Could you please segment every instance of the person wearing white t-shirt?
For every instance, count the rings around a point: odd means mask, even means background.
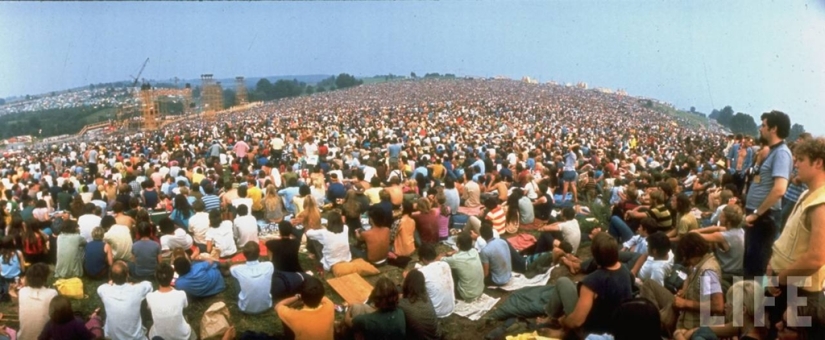
[[[195,213],[189,220],[189,231],[192,235],[193,242],[200,249],[201,253],[206,251],[206,233],[210,228],[209,213],[205,212],[205,206],[203,202],[199,200],[192,204]]]
[[[652,280],[664,286],[664,281],[671,273],[673,264],[668,255],[670,252],[671,244],[667,235],[661,232],[656,232],[647,237],[647,257],[638,273],[637,280],[641,281],[646,280]]]
[[[111,267],[111,282],[99,286],[97,290],[98,295],[103,303],[107,316],[103,329],[106,337],[113,339],[146,339],[147,332],[143,324],[140,311],[141,304],[144,299],[153,289],[152,284],[146,280],[135,284],[129,283],[129,272],[128,265],[122,261],[116,261]]]
[[[37,339],[47,322],[49,322],[49,306],[52,299],[58,295],[57,290],[46,287],[46,281],[49,274],[49,266],[39,263],[31,266],[26,273],[25,286],[18,291],[19,312],[18,316],[19,320],[20,328],[17,334],[17,339],[24,340]]]
[[[246,243],[251,242],[258,243],[258,227],[256,218],[250,214],[247,205],[239,205],[237,212],[237,217],[235,218],[233,223],[234,235],[238,248],[243,247]]]
[[[216,257],[225,258],[230,257],[237,253],[237,249],[234,238],[233,227],[232,221],[222,221],[220,210],[214,210],[209,213],[210,225],[211,228],[206,232],[206,245],[207,255],[212,255],[213,253],[217,255],[211,257]]]
[[[424,275],[426,289],[435,311],[437,318],[444,318],[452,314],[455,308],[455,288],[450,266],[446,262],[438,261],[436,251],[433,245],[428,243],[423,243],[419,249],[419,257],[422,265],[416,269]]]
[[[538,231],[549,232],[561,232],[563,240],[569,242],[573,249],[571,253],[576,254],[581,241],[581,230],[578,222],[575,218],[576,213],[574,209],[570,207],[567,207],[562,210],[561,216],[565,221],[557,222],[540,227]],[[537,244],[537,252],[547,251],[547,249],[539,249]],[[542,233],[540,239],[546,238],[547,233]],[[553,241],[555,246],[558,242]]]
[[[159,337],[165,339],[170,339],[193,340],[197,339],[197,333],[193,331],[191,327],[184,318],[183,311],[188,305],[187,294],[183,291],[176,290],[170,286],[174,275],[174,269],[167,263],[160,263],[155,275],[159,286],[157,290],[146,295],[146,300],[152,315],[153,320],[153,324],[148,334],[149,338]]]
[[[101,217],[94,214],[94,211],[96,207],[94,203],[88,203],[84,205],[84,214],[79,217],[77,222],[79,229],[79,234],[85,238],[87,243],[92,241],[92,230],[95,228],[100,226]]]
[[[348,229],[343,223],[338,215],[337,221],[332,214],[329,218],[329,223],[326,229],[311,229],[306,231],[306,235],[308,239],[317,241],[323,246],[322,251],[322,257],[320,262],[323,266],[324,270],[329,271],[336,264],[342,262],[350,262],[352,258],[349,244]],[[337,213],[331,213],[334,215]]]

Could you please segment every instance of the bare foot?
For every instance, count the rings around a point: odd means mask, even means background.
[[[577,274],[580,270],[580,265],[570,260],[566,257],[562,257],[561,259],[563,263],[569,270],[573,275]]]
[[[536,317],[536,325],[544,325],[550,323],[553,319],[552,317],[546,316],[539,316],[541,317]]]

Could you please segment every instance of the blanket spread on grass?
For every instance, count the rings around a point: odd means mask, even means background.
[[[473,321],[477,321],[485,314],[494,307],[501,298],[493,298],[483,293],[480,297],[471,302],[466,302],[461,300],[457,300],[455,305],[454,314],[467,318]]]
[[[553,270],[556,266],[549,269],[546,273],[538,275],[530,279],[519,273],[513,273],[512,277],[508,283],[502,286],[490,286],[487,288],[494,289],[501,289],[507,291],[514,291],[526,287],[542,286],[547,284]]]

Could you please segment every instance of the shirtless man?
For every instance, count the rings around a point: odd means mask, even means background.
[[[403,193],[400,184],[400,179],[397,177],[392,177],[389,182],[389,186],[388,186],[383,189],[390,194],[391,202],[395,211],[400,208],[403,202]]]
[[[752,166],[753,162],[752,139],[750,138],[743,138],[738,149],[738,150],[734,156],[733,172],[734,182],[737,187],[737,195],[741,195],[744,186],[747,170]]]

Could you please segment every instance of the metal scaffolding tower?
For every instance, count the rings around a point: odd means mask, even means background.
[[[236,82],[236,100],[235,105],[239,106],[244,105],[248,103],[248,98],[247,91],[244,80],[244,76],[239,76],[235,78]]]

